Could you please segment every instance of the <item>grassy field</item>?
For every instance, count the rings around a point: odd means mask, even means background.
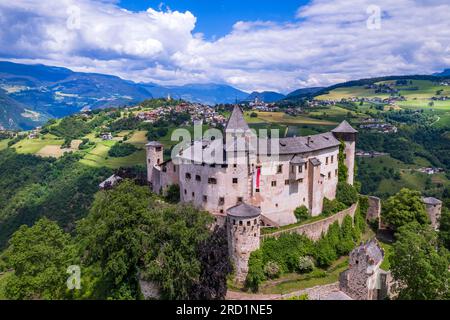
[[[43,148],[47,146],[61,146],[65,141],[49,134],[41,138],[31,139],[26,138],[13,145],[13,149],[14,147],[18,153],[27,154],[25,153],[35,154],[39,152]]]
[[[8,142],[12,139],[3,139],[5,140],[0,140],[0,151],[6,149],[8,146]]]
[[[394,109],[417,110],[421,109],[430,111],[439,116],[439,120],[434,125],[438,127],[450,127],[450,100],[444,101],[432,101],[430,98],[440,96],[450,96],[450,86],[442,86],[431,81],[423,80],[414,80],[405,86],[394,86],[399,92],[399,94],[405,97],[407,101],[399,101],[393,106],[389,105],[385,107],[385,112]],[[367,89],[363,86],[356,86],[352,87],[335,89],[326,94],[316,97],[317,100],[333,100],[337,101],[342,99],[357,98],[389,98],[391,95],[384,93],[375,93],[375,89]],[[338,107],[334,107],[327,111],[330,115],[324,119],[334,119],[330,116],[340,113]],[[370,104],[366,103],[359,107],[362,111],[370,109]],[[386,83],[393,84],[395,81],[384,81],[377,84]],[[436,95],[438,91],[441,91],[440,95]],[[311,115],[315,115],[314,111]],[[321,115],[319,111],[317,115]]]
[[[114,141],[103,141],[97,143],[95,147],[87,151],[87,153],[84,157],[80,162],[86,165],[96,167],[102,167],[102,166],[110,168],[128,167],[136,165],[145,165],[145,150],[141,149],[128,156],[119,158],[113,157],[108,157],[108,152],[112,146],[118,142]]]
[[[390,257],[392,256],[393,252],[393,248],[392,244],[390,244],[383,242],[379,241],[380,244],[383,249],[385,254],[384,259],[380,267],[381,269],[386,271],[390,270]]]
[[[322,120],[311,118],[304,116],[294,116],[288,115],[283,112],[255,112],[257,115],[257,117],[250,117],[251,112],[245,112],[245,118],[248,123],[273,123],[287,125],[299,125],[303,124],[308,125],[317,125],[334,126],[338,124],[335,122]]]
[[[400,179],[396,180],[392,178],[388,179],[384,178],[380,182],[376,191],[391,194],[398,192],[402,188],[408,188],[418,190],[424,190],[428,178],[435,182],[440,182],[448,185],[449,183],[444,174],[438,174],[432,176],[419,172],[413,170],[419,168],[428,166],[431,164],[425,159],[417,157],[416,156],[414,164],[406,164],[389,156],[381,156],[383,157],[371,158],[358,158],[358,165],[364,163],[360,166],[368,166],[377,170],[386,170],[393,169],[400,172]]]

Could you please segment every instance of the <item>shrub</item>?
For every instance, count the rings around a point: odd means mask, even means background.
[[[250,114],[251,119],[252,118],[255,118],[259,115],[257,113],[253,112]]]
[[[180,189],[179,185],[170,185],[167,189],[164,197],[167,202],[175,204],[179,202],[180,202]]]
[[[295,209],[294,214],[297,219],[298,222],[301,222],[307,220],[310,216],[308,209],[307,210],[306,206],[302,205],[302,206]]]
[[[351,185],[345,182],[339,182],[337,187],[336,198],[338,201],[343,203],[348,206],[352,205],[358,201],[358,193],[356,189]]]
[[[336,199],[332,200],[330,200],[326,198],[324,198],[323,205],[322,215],[327,216],[329,216],[339,212],[343,210],[347,209],[347,206]]]
[[[314,263],[313,258],[312,258],[309,256],[301,256],[298,261],[298,271],[301,273],[306,273],[311,272],[314,268]]]
[[[276,278],[280,276],[281,272],[279,265],[275,262],[274,261],[270,261],[265,265],[264,270],[264,274],[265,274],[267,278],[272,279]]]

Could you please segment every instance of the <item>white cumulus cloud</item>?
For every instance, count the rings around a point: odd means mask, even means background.
[[[22,0],[10,1],[0,0],[0,58],[21,62],[36,62],[68,67],[81,71],[92,71],[114,74],[137,81],[149,81],[164,84],[203,83],[207,82],[226,83],[244,90],[274,90],[285,92],[308,86],[321,86],[352,79],[382,75],[430,73],[450,66],[450,3],[443,0],[394,0],[314,0],[297,10],[294,22],[278,23],[271,21],[237,21],[229,34],[212,41],[205,40],[201,34],[193,34],[197,18],[189,11],[183,12],[150,8],[141,12],[130,12],[119,7],[115,1],[71,0],[54,1]],[[379,8],[379,27],[367,28],[367,21],[378,21],[373,15],[373,8]]]

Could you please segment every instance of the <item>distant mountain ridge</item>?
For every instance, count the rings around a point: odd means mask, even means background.
[[[245,102],[249,102],[253,101],[257,99],[262,102],[269,103],[271,103],[279,101],[285,98],[285,95],[282,94],[277,92],[269,91],[258,92],[254,91],[243,100]]]
[[[0,103],[0,126],[11,129],[17,129],[32,126],[37,126],[50,117],[60,118],[78,112],[84,108],[94,109],[108,107],[131,105],[138,103],[146,99],[165,97],[169,96],[193,102],[208,104],[231,103],[245,99],[248,93],[224,84],[189,84],[181,86],[162,86],[155,84],[136,83],[116,76],[94,73],[75,72],[66,68],[41,65],[28,65],[4,61],[0,61],[0,87],[2,91]],[[32,111],[29,118],[21,118],[20,114],[23,114],[25,109]]]

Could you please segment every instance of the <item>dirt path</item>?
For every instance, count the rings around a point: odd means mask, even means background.
[[[339,291],[339,286],[338,282],[319,286],[317,286],[285,294],[254,294],[236,291],[229,290],[226,296],[226,300],[275,300],[286,299],[290,297],[294,297],[299,296],[306,294],[310,300],[320,300],[324,299],[328,296]]]

